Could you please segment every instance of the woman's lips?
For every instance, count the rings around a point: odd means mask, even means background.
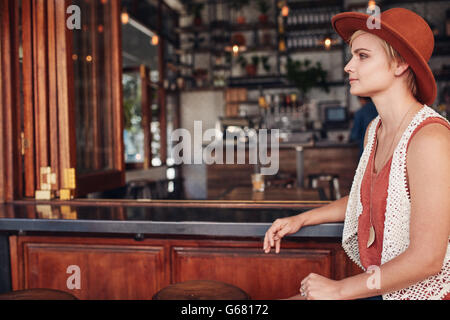
[[[350,79],[349,82],[351,83],[358,80],[359,79]]]

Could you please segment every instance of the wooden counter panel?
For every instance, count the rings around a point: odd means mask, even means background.
[[[12,289],[50,288],[69,292],[82,299],[150,299],[154,293],[169,284],[170,279],[165,277],[168,275],[167,250],[162,246],[136,245],[129,241],[125,243],[116,239],[116,244],[109,239],[55,238],[29,237],[21,240],[19,236],[21,251],[18,268],[12,268],[13,274],[21,269],[23,273],[20,277],[20,287]],[[67,280],[73,273],[67,273],[67,268],[73,265],[79,266],[80,271],[81,289],[68,289]]]
[[[56,289],[69,292],[81,299],[151,299],[156,292],[170,284],[188,280],[216,280],[236,285],[251,295],[252,299],[280,299],[297,293],[301,279],[312,272],[338,280],[361,272],[356,265],[347,258],[338,239],[305,239],[300,242],[285,240],[280,254],[263,254],[262,249],[262,239],[251,240],[227,239],[195,239],[147,238],[141,241],[137,241],[131,238],[109,238],[54,236],[39,236],[10,236],[11,267],[13,290],[36,288]],[[67,268],[72,265],[79,265],[81,276],[81,290],[70,290],[67,286],[67,280],[72,274],[67,272]]]
[[[276,255],[263,253],[260,248],[196,248],[178,247],[173,249],[172,258],[173,267],[172,276],[175,282],[182,282],[190,280],[217,280],[238,286],[250,295],[253,300],[260,299],[275,299],[286,298],[298,294],[301,280],[312,272],[318,273],[327,277],[332,277],[332,250],[285,249]]]

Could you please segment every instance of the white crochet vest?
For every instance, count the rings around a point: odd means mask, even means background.
[[[407,127],[394,151],[389,177],[388,194],[386,202],[386,206],[381,264],[383,264],[404,252],[409,247],[410,203],[406,182],[406,154],[408,142],[413,132],[421,122],[430,117],[438,117],[447,120],[425,104]],[[362,181],[375,139],[376,129],[381,117],[377,116],[369,128],[367,144],[362,155],[356,171],[349,196],[344,225],[342,245],[348,256],[363,269],[360,259],[357,234],[358,224],[358,219],[362,212],[362,207],[360,191]],[[407,288],[382,295],[383,299],[396,300],[404,299],[415,300],[431,299],[440,301],[450,290],[450,245],[448,245],[444,262],[440,273]]]

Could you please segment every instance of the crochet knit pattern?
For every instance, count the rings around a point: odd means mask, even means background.
[[[407,188],[406,167],[406,156],[408,143],[414,130],[426,119],[430,117],[438,117],[449,122],[428,106],[424,105],[407,127],[394,151],[389,177],[388,195],[386,201],[386,205],[381,265],[391,260],[405,251],[409,245],[409,233],[411,205]],[[345,217],[343,234],[342,245],[349,258],[364,270],[360,260],[357,233],[358,219],[362,212],[361,194],[360,190],[362,181],[376,137],[376,129],[381,117],[377,116],[369,127],[367,144],[364,150],[357,168],[349,196]],[[439,274],[430,277],[407,288],[397,291],[384,294],[382,299],[391,300],[407,299],[412,300],[441,300],[450,290],[450,239],[443,265]]]

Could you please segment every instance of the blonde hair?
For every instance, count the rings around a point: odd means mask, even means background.
[[[388,57],[389,66],[391,66],[392,62],[396,61],[397,62],[402,63],[406,62],[402,56],[388,43],[384,40],[378,37],[381,41],[383,47]],[[417,87],[416,82],[415,75],[411,68],[409,67],[406,72],[407,73],[406,80],[407,87],[409,88],[413,96],[417,98]],[[355,38],[362,34],[367,33],[362,30],[358,30],[354,32],[349,41],[350,48]]]

